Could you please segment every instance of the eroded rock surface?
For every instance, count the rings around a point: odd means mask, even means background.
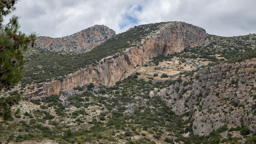
[[[115,35],[115,32],[107,27],[103,25],[96,25],[94,26],[86,29],[71,35],[60,38],[54,38],[42,36],[38,37],[35,43],[35,47],[39,49],[45,49],[54,52],[61,52],[75,54],[87,52],[91,50],[107,40],[111,38]]]

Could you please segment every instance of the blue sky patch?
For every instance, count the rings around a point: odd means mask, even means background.
[[[129,25],[135,26],[134,25],[138,24],[138,19],[134,17],[128,15],[124,15],[123,18],[124,23],[123,21],[123,23],[119,24],[119,27],[122,29]]]
[[[137,11],[141,12],[142,10],[142,6],[139,5],[137,8]]]
[[[122,15],[122,21],[119,25],[120,29],[122,29],[126,27],[127,26],[133,26],[137,25],[139,20],[136,17],[135,13],[138,12],[140,13],[142,10],[142,6],[138,5],[140,6],[132,7],[134,6],[130,6],[129,5],[128,10],[131,9],[131,11],[127,11],[126,13]]]

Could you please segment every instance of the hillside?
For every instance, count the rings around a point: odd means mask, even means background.
[[[137,26],[123,33],[116,35],[92,50],[86,53],[75,55],[54,53],[38,49],[31,48],[26,54],[25,76],[22,82],[23,100],[13,107],[13,114],[10,121],[0,121],[0,142],[6,143],[10,142],[37,143],[117,143],[138,144],[143,143],[147,144],[188,143],[256,143],[256,117],[255,113],[256,103],[256,35],[252,34],[243,36],[223,37],[207,34],[204,29],[182,22],[167,22]]]

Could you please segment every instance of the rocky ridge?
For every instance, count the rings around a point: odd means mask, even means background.
[[[130,75],[139,67],[143,65],[147,62],[152,58],[160,54],[164,55],[176,52],[180,52],[187,48],[191,48],[197,46],[201,46],[205,44],[207,35],[205,30],[201,28],[186,23],[180,22],[170,22],[165,24],[157,31],[153,32],[143,39],[141,41],[136,47],[134,46],[126,49],[125,51],[103,59],[96,65],[92,65],[85,69],[83,69],[58,80],[57,79],[32,92],[27,93],[27,97],[31,98],[36,96],[41,97],[46,97],[52,95],[59,95],[62,90],[75,88],[75,87],[87,85],[91,83],[98,85],[112,86],[118,81],[122,80]]]
[[[60,38],[54,38],[42,36],[37,37],[37,39],[35,43],[35,48],[48,50],[52,52],[76,54],[87,52],[91,50],[107,40],[115,36],[115,31],[103,25],[96,25],[89,28],[83,30],[74,34]]]

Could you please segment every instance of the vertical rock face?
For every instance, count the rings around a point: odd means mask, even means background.
[[[180,52],[187,48],[191,48],[197,46],[204,45],[207,35],[204,29],[186,23],[180,22],[170,22],[161,27],[158,31],[150,34],[144,39],[142,39],[140,47],[133,47],[129,48],[125,51],[114,56],[103,59],[98,65],[87,68],[76,72],[60,80],[55,80],[48,84],[45,84],[44,88],[39,91],[34,92],[29,94],[29,97],[38,96],[42,96],[59,95],[60,91],[63,90],[73,88],[79,86],[83,86],[92,83],[99,85],[112,86],[118,81],[122,80],[127,77],[137,69],[140,66],[144,65],[151,58],[156,56],[160,54],[170,54],[176,52]]]
[[[91,50],[107,40],[111,38],[115,35],[115,32],[107,27],[102,25],[96,25],[94,26],[76,33],[72,35],[59,38],[44,37],[44,36],[37,37],[37,39],[35,43],[35,47],[39,49],[45,49],[54,52],[61,52],[74,54],[83,53]]]

